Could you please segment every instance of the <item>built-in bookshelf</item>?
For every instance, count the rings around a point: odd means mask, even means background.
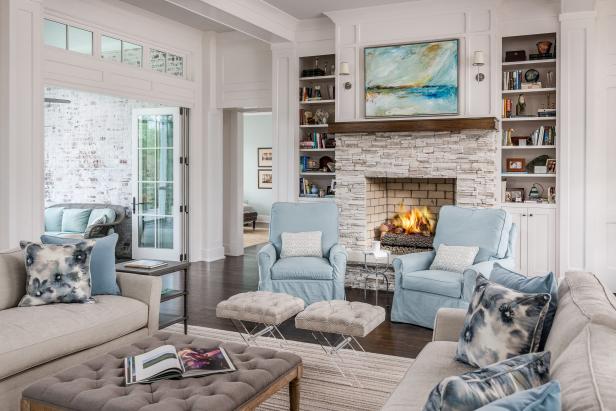
[[[298,141],[299,159],[299,201],[334,201],[335,195],[335,138],[333,134],[327,132],[328,123],[334,121],[335,111],[335,54],[299,57],[299,135]]]
[[[542,203],[554,207],[558,168],[557,148],[559,143],[557,99],[558,94],[556,33],[547,33],[521,36],[502,37],[502,89],[501,140],[499,144],[501,156],[502,203],[523,189],[525,201],[534,200],[528,197],[531,192],[540,194]],[[506,61],[507,52],[524,50],[520,61]],[[552,43],[549,53],[539,54],[537,43],[546,41]],[[515,166],[522,166],[519,172]],[[514,193],[506,193],[515,189]]]

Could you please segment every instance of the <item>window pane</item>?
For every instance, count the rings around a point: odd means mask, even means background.
[[[167,217],[160,217],[157,219],[156,230],[156,248],[165,249],[173,249],[173,218]]]
[[[165,67],[166,53],[158,50],[152,49],[150,49],[150,57],[151,61],[150,62],[151,68],[155,71],[161,72],[165,73]]]
[[[92,32],[74,27],[70,26],[68,28],[68,49],[72,51],[85,54],[92,55],[92,41],[93,37]]]
[[[142,46],[127,42],[122,41],[122,62],[132,65],[141,67],[142,61]]]
[[[118,39],[113,38],[105,36],[101,36],[101,57],[106,60],[121,62],[121,54],[122,42]]]
[[[182,57],[167,53],[166,72],[176,76],[183,76],[183,59]]]
[[[44,22],[44,42],[46,45],[63,49],[66,49],[66,34],[67,26],[64,24],[49,20],[45,19]]]

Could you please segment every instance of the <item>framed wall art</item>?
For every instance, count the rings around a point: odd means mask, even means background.
[[[271,146],[266,148],[258,148],[258,167],[271,167],[273,166],[272,155],[272,150]]]
[[[366,117],[394,117],[415,116],[454,115],[459,113],[459,40],[447,40],[364,48],[365,111]]]

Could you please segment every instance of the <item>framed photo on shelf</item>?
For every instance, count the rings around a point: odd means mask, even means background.
[[[556,167],[557,163],[555,162],[558,160],[554,159],[547,159],[546,162],[547,173],[550,174],[555,174],[556,172]]]
[[[506,161],[506,168],[507,172],[525,172],[526,170],[526,160],[523,158],[507,158]]]
[[[273,151],[271,147],[268,147],[264,148],[258,148],[258,167],[271,167],[273,166],[272,155]]]
[[[273,178],[271,169],[259,169],[258,172],[258,189],[272,189],[272,178]]]
[[[505,202],[521,203],[524,202],[525,193],[525,189],[523,188],[507,188],[505,194]]]

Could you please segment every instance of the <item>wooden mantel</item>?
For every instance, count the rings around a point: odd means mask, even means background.
[[[424,118],[397,120],[393,120],[375,121],[371,120],[347,122],[336,122],[328,124],[328,133],[369,133],[392,132],[458,132],[462,130],[497,130],[498,125],[496,117],[479,117],[477,118]]]

